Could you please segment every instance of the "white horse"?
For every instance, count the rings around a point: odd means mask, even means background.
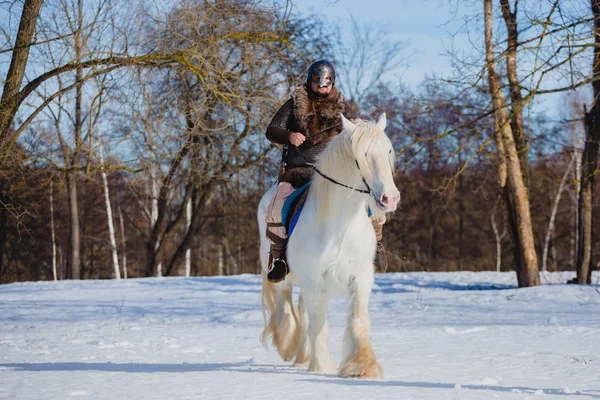
[[[377,361],[368,337],[369,324],[368,303],[374,280],[373,262],[376,246],[375,234],[367,213],[367,205],[374,212],[390,212],[395,210],[400,199],[400,194],[394,183],[393,176],[394,153],[390,141],[384,133],[386,118],[383,113],[376,123],[361,121],[355,124],[342,116],[343,131],[330,142],[319,158],[315,174],[301,216],[287,245],[287,257],[290,273],[284,281],[274,284],[266,280],[269,244],[265,236],[265,221],[266,209],[275,191],[275,186],[265,193],[259,205],[258,220],[261,239],[261,255],[263,282],[262,302],[265,325],[261,338],[265,347],[269,337],[284,360],[294,360],[294,365],[308,364],[308,371],[323,372],[335,371],[337,367],[328,349],[327,296],[348,293],[348,320],[343,342],[343,361],[337,372],[341,377],[382,377],[383,371]],[[292,300],[292,283],[300,284],[300,295],[297,309]]]

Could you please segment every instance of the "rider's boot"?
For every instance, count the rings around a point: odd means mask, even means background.
[[[385,216],[383,219],[373,218],[371,220],[373,227],[375,231],[377,241],[376,250],[373,263],[374,265],[375,271],[382,274],[386,272],[388,265],[385,250],[383,244],[381,243],[382,237],[382,229],[385,222]]]
[[[287,264],[286,257],[286,248],[287,240],[282,242],[274,243],[271,244],[270,255],[270,260],[272,261],[269,267],[267,275],[268,280],[272,283],[276,283],[285,280],[286,275],[289,273],[289,268]]]

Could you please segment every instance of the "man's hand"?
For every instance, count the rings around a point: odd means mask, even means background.
[[[300,146],[306,139],[306,138],[302,133],[296,132],[292,132],[289,136],[289,140],[292,145],[296,146]]]

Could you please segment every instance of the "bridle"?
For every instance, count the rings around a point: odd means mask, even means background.
[[[365,194],[372,196],[378,206],[385,208],[385,206],[377,197],[366,180],[360,169],[358,162],[355,157],[355,163],[359,172],[362,181],[366,188],[367,189],[359,189],[345,184],[338,181],[333,178],[328,176],[319,170],[316,165],[307,160],[303,153],[299,150],[297,146],[292,145],[293,147],[298,153],[306,162],[305,166],[312,168],[315,172],[328,181],[343,187],[360,193]],[[308,139],[312,138],[340,125],[341,123],[336,124],[314,134],[307,136],[307,140]]]
[[[385,209],[385,206],[377,197],[367,182],[362,173],[359,165],[357,160],[355,159],[356,165],[363,183],[367,189],[358,189],[354,187],[349,186],[337,181],[321,172],[313,163],[308,165],[313,168],[320,176],[329,181],[335,184],[352,190],[364,194],[371,195],[377,204]]]

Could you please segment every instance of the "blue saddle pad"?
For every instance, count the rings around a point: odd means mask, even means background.
[[[293,231],[301,213],[304,204],[301,204],[293,216],[289,214],[294,211],[294,207],[296,203],[296,200],[298,200],[310,186],[310,182],[309,182],[298,188],[290,194],[284,203],[282,210],[282,221],[286,226],[289,238]],[[289,225],[287,222],[290,216],[292,217],[289,223]]]

